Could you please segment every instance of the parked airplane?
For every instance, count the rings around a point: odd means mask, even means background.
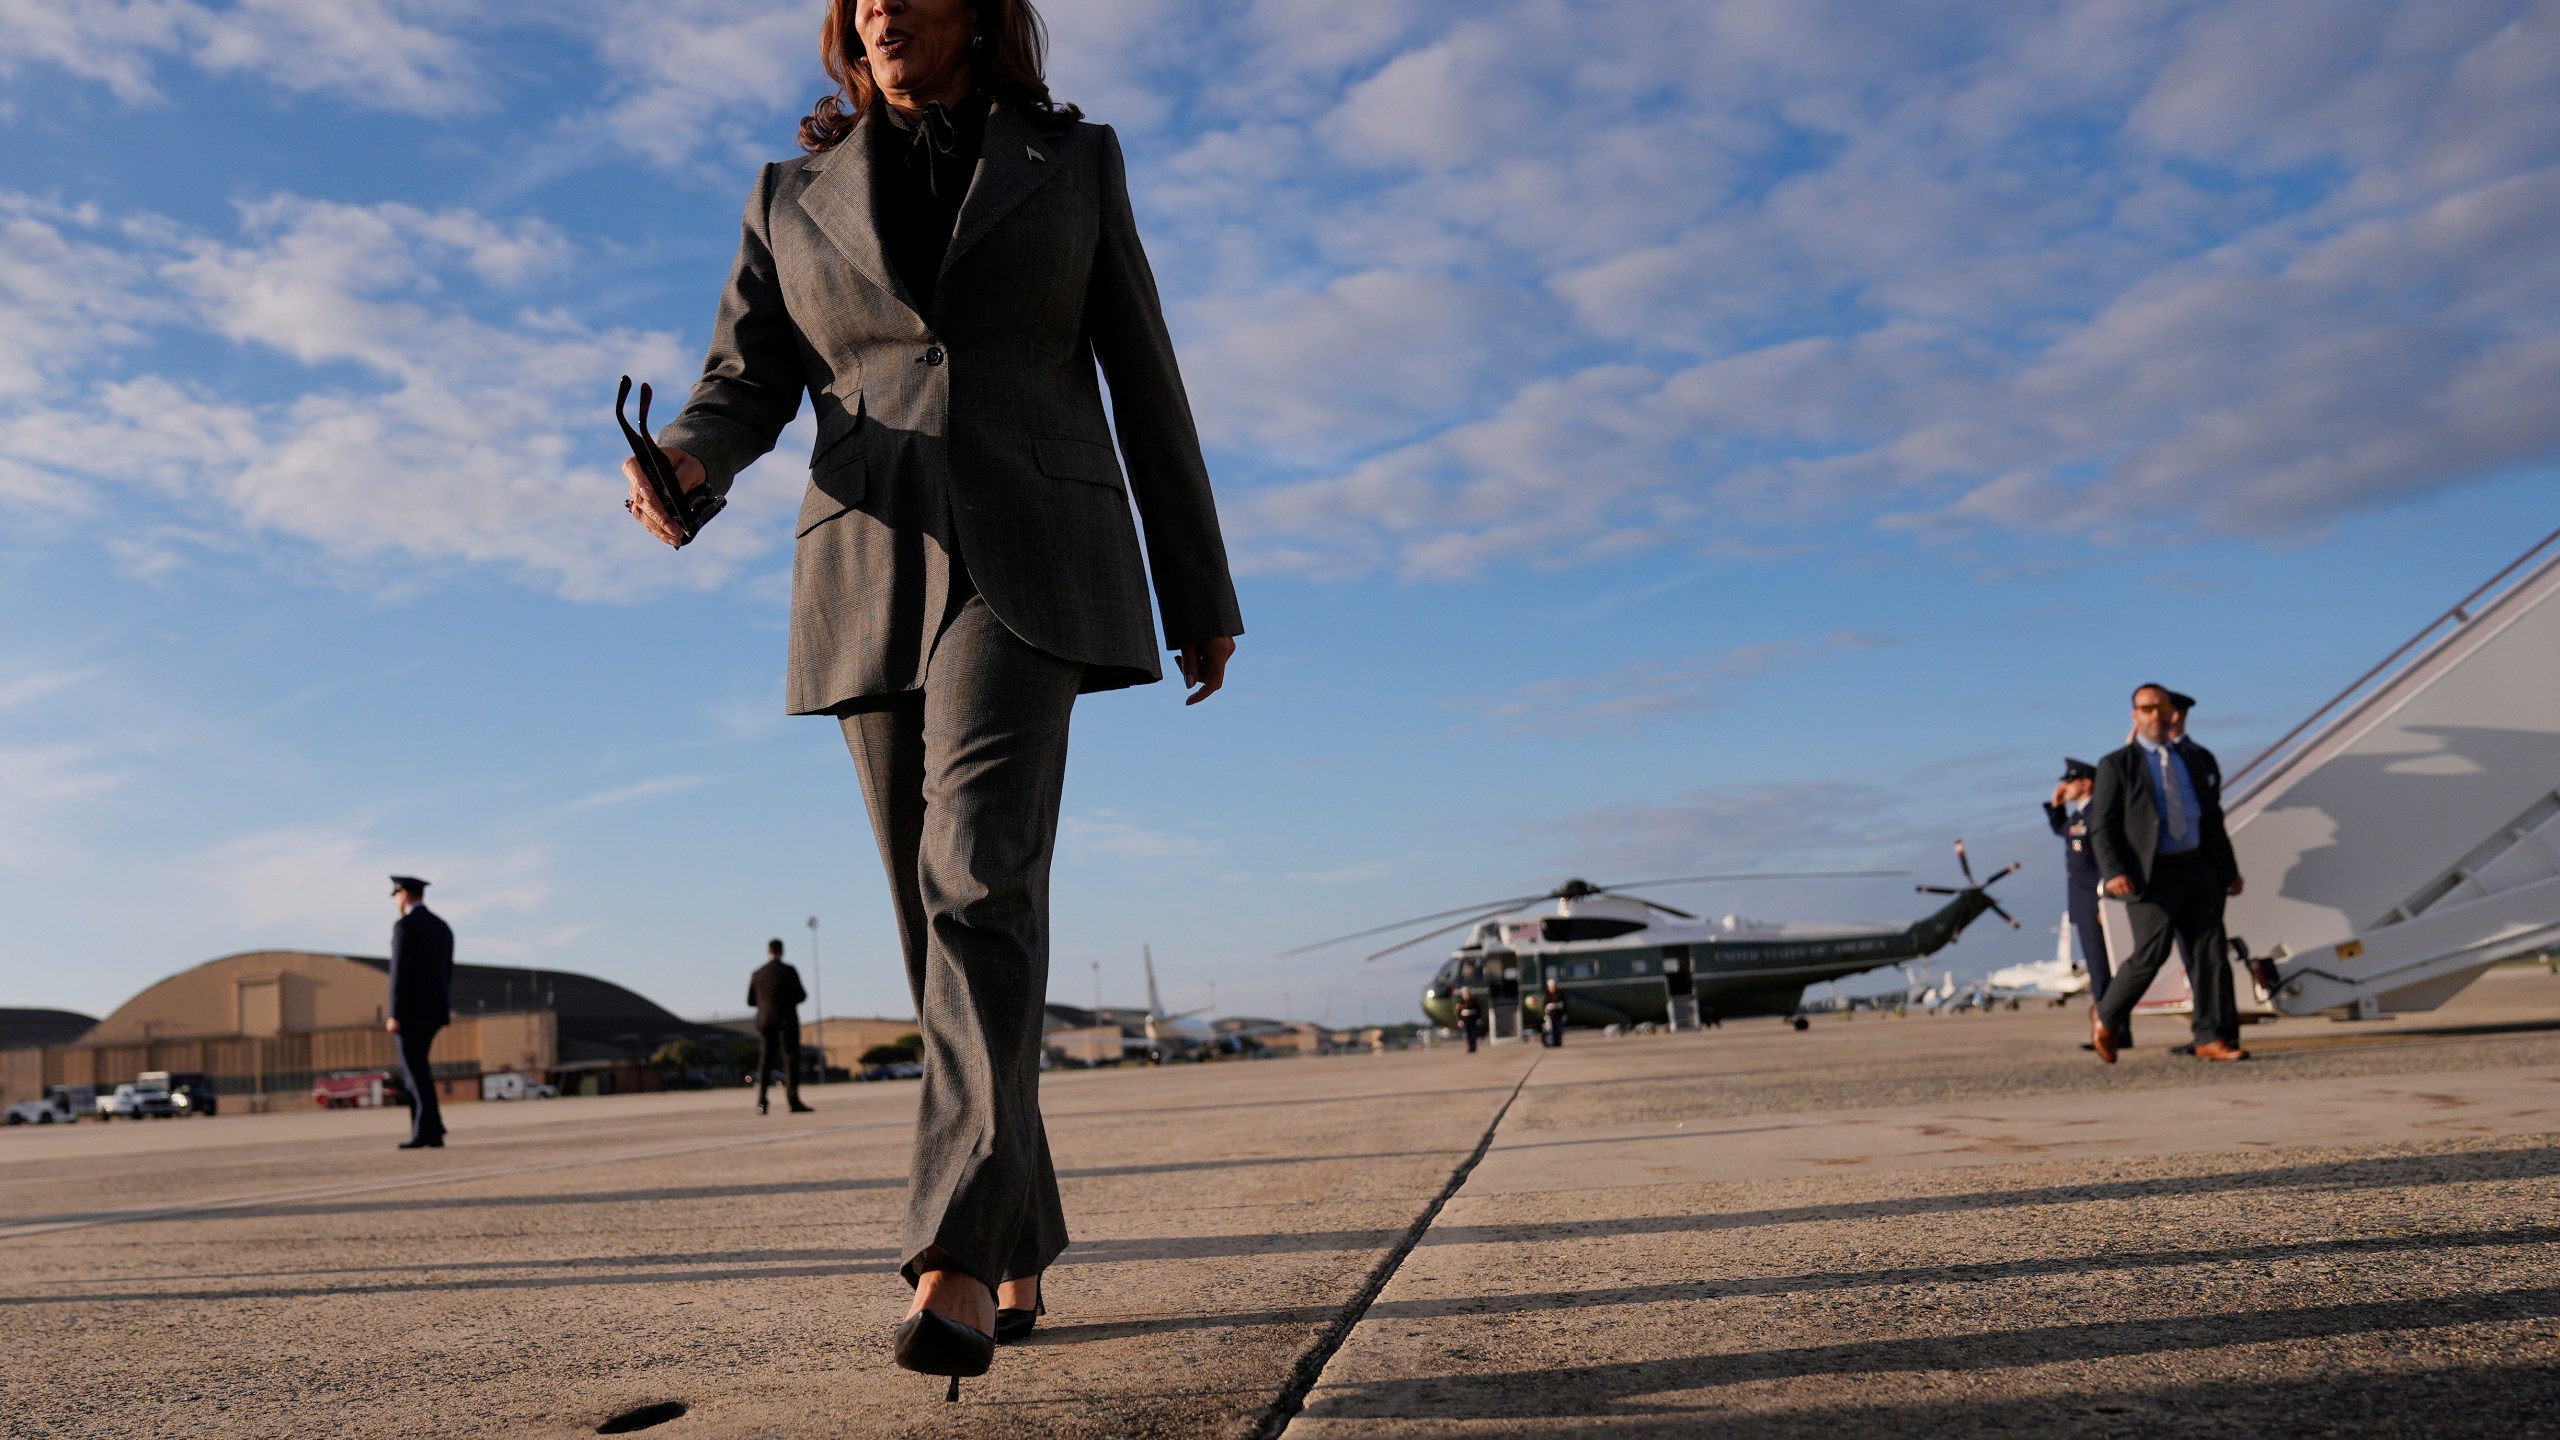
[[[2074,958],[2073,934],[2067,915],[2057,928],[2058,940],[2055,955],[2049,960],[2019,964],[1993,971],[1986,979],[1991,998],[1998,1000],[2046,999],[2058,1006],[2074,996],[2086,995],[2090,988],[2090,977]]]
[[[1249,1048],[1247,1042],[1261,1035],[1295,1031],[1294,1025],[1276,1022],[1243,1025],[1221,1030],[1204,1017],[1209,1006],[1176,1014],[1165,1011],[1152,965],[1151,946],[1141,946],[1147,985],[1148,1009],[1143,1040],[1131,1036],[1124,1044],[1132,1051],[1143,1051],[1146,1059],[1159,1064],[1182,1059],[1204,1059],[1216,1054],[1242,1054]]]

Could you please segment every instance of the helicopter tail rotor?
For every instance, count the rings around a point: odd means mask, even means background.
[[[2016,861],[1986,878],[1977,880],[1971,868],[1967,849],[1962,839],[1956,839],[1953,847],[1966,884],[1960,887],[1924,885],[1914,887],[1920,893],[1951,895],[1978,894],[1984,906],[2016,929],[2021,928],[2018,921],[2007,913],[1988,893],[1990,886],[2021,868]]]

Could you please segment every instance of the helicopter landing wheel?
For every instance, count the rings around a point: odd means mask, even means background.
[[[1798,1015],[1791,1018],[1792,1027],[1797,1031],[1802,1032],[1809,1030],[1810,1024],[1808,1017]]]

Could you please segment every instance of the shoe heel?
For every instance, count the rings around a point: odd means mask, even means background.
[[[947,1403],[956,1403],[960,1398],[960,1377],[954,1374],[950,1379],[945,1398]]]

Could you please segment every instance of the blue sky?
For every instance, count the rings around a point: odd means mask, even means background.
[[[2196,732],[2235,764],[2560,520],[2560,5],[2508,3],[1848,4],[1059,0],[1054,88],[1118,129],[1220,490],[1249,627],[1228,692],[1187,712],[1170,686],[1096,697],[1080,708],[1056,892],[1054,996],[1132,999],[1151,942],[1172,1003],[1355,1020],[1408,1018],[1428,949],[1401,965],[1275,952],[1326,933],[1583,876],[1884,864],[1946,879],[1948,838],[2029,869],[2002,887],[2028,931],[1979,930],[1946,959],[1967,974],[2049,950],[2060,881],[2035,808],[2064,753],[2094,757],[2122,735],[2125,690],[2154,675],[2202,696]],[[0,0],[0,607],[0,1002],[104,1010],[162,973],[245,947],[382,948],[388,870],[427,874],[470,959],[590,970],[695,1014],[736,1008],[759,943],[818,914],[829,1011],[903,1012],[877,861],[835,727],[781,715],[784,596],[806,433],[788,435],[696,547],[656,551],[621,516],[611,386],[626,369],[679,391],[696,365],[754,165],[782,157],[820,78],[812,3],[559,0]],[[1679,904],[1790,918],[1917,915],[1906,880],[1684,891]]]

